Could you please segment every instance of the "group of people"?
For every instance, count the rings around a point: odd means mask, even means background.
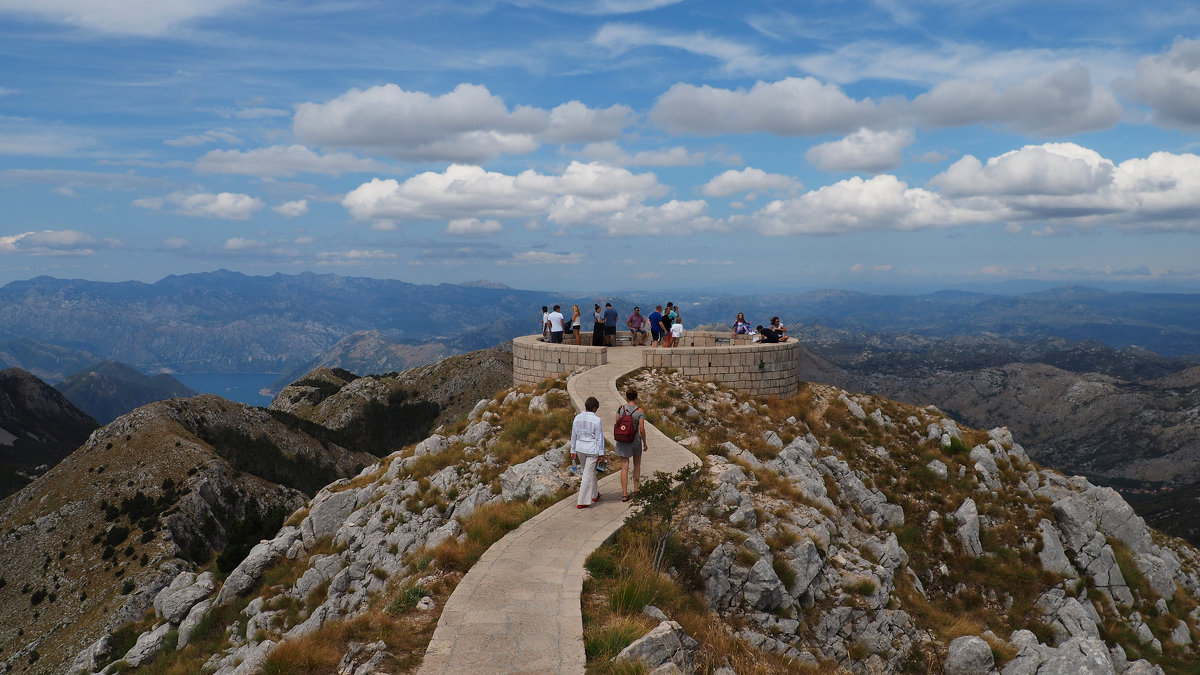
[[[577,508],[584,509],[601,500],[596,474],[598,463],[605,453],[605,447],[603,423],[597,413],[600,403],[596,397],[592,396],[585,401],[585,410],[577,415],[573,420],[570,448],[571,455],[582,462],[580,491],[577,500]],[[626,416],[632,419],[634,433],[631,440],[625,441],[615,437],[615,453],[621,462],[620,479],[623,502],[627,502],[639,489],[642,454],[648,449],[644,411],[638,404],[638,391],[630,387],[625,394],[625,401],[616,412],[618,423]],[[632,465],[632,493],[630,489],[630,465]]]
[[[768,326],[758,325],[752,330],[750,324],[745,318],[743,313],[739,312],[733,325],[734,334],[753,334],[755,342],[766,343],[780,343],[788,340],[787,327],[782,324],[778,316],[772,317]]]
[[[649,336],[651,347],[670,347],[678,343],[683,334],[683,324],[679,314],[679,307],[668,301],[665,312],[662,305],[657,305],[655,311],[643,316],[636,305],[624,322],[630,333],[630,345],[644,347]],[[564,334],[573,333],[576,345],[581,345],[582,317],[579,305],[572,305],[572,314],[569,320],[562,312],[560,305],[554,305],[552,310],[544,305],[541,323],[542,340],[554,343],[564,343]],[[615,346],[617,332],[620,316],[610,303],[605,303],[603,310],[599,304],[594,305],[591,346]]]

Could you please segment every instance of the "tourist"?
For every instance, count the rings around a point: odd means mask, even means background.
[[[671,329],[671,347],[678,346],[678,345],[683,335],[683,323],[677,311],[676,311],[672,320]]]
[[[540,331],[543,336],[539,339],[544,342],[549,341],[549,319],[548,321],[549,310],[548,306],[543,306],[540,325]]]
[[[781,338],[785,337],[788,329],[780,321],[780,317],[776,316],[771,318],[769,328],[772,330]]]
[[[646,335],[645,324],[645,317],[641,315],[639,307],[635,307],[632,314],[627,318],[626,323],[631,332],[631,346],[643,346]]]
[[[734,333],[738,335],[745,335],[750,334],[753,332],[750,325],[746,320],[743,313],[739,312],[733,325]]]
[[[662,346],[668,348],[672,346],[672,340],[670,331],[672,320],[673,304],[668,302],[660,320],[660,325],[663,335],[663,341]]]
[[[585,411],[575,416],[572,426],[570,455],[577,459],[582,455],[582,477],[580,491],[577,500],[577,508],[583,509],[600,500],[596,475],[597,462],[604,452],[604,438],[601,418],[596,414],[600,402],[592,395],[585,400]]]
[[[762,343],[778,343],[787,341],[789,338],[776,332],[773,328],[757,325],[757,331],[760,336],[758,341]]]
[[[550,343],[562,343],[564,330],[564,317],[560,310],[560,305],[555,304],[553,310],[548,316],[548,321],[550,328]]]
[[[573,314],[571,320],[571,329],[574,335],[576,345],[581,345],[581,313],[578,305],[576,303],[573,307]]]
[[[644,420],[644,410],[637,404],[638,392],[632,387],[627,390],[625,404],[619,407],[616,414],[618,418],[625,415],[631,416],[634,420],[636,432],[635,436],[631,442],[615,441],[616,448],[615,453],[619,458],[621,463],[620,478],[622,493],[622,501],[628,501],[631,494],[628,488],[629,482],[628,478],[630,459],[633,464],[632,482],[634,494],[639,490],[642,453],[648,449]]]
[[[662,305],[657,305],[654,311],[648,316],[648,320],[651,336],[651,347],[660,347],[663,333],[661,321],[662,321]]]
[[[617,325],[619,318],[618,312],[612,308],[611,303],[606,303],[604,312],[605,330],[605,341],[608,346],[615,346],[615,341]]]
[[[592,346],[604,346],[604,316],[599,303],[594,306],[594,321],[592,335]]]

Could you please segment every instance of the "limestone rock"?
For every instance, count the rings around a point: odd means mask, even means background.
[[[976,503],[973,499],[967,498],[960,507],[953,515],[960,524],[956,534],[968,555],[975,557],[982,555],[983,551],[979,536],[980,525]]]
[[[947,675],[987,675],[995,666],[990,644],[978,636],[963,636],[955,639],[949,645],[947,659],[945,663],[943,672]]]
[[[1044,519],[1039,522],[1039,529],[1042,541],[1042,550],[1038,553],[1043,569],[1062,575],[1068,578],[1078,578],[1078,573],[1067,557],[1057,530],[1049,520]]]
[[[147,663],[155,657],[161,649],[164,640],[171,627],[169,623],[164,622],[139,637],[133,647],[124,655],[123,660],[131,666],[137,667]]]
[[[194,605],[179,625],[177,649],[182,649],[190,643],[191,637],[195,629],[199,624],[208,614],[213,604],[213,599],[205,599]]]
[[[673,664],[685,673],[693,670],[695,653],[698,643],[686,634],[680,624],[674,621],[664,621],[648,633],[625,648],[617,655],[616,660],[624,660],[641,661],[651,670],[668,663]]]
[[[204,572],[198,576],[189,572],[183,572],[169,586],[161,591],[155,596],[154,605],[157,615],[172,624],[178,625],[188,613],[195,604],[212,594],[215,589],[215,582],[212,572]]]
[[[502,496],[505,501],[521,498],[536,499],[542,496],[552,494],[559,490],[571,487],[573,482],[561,468],[568,448],[563,446],[506,469],[501,475]]]

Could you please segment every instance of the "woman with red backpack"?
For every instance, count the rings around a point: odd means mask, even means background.
[[[618,408],[616,414],[616,422],[614,426],[615,453],[621,460],[621,474],[622,501],[628,501],[630,496],[628,485],[629,462],[633,460],[633,491],[637,491],[639,487],[642,453],[647,450],[647,440],[645,432],[644,411],[637,403],[638,393],[632,386],[626,393],[626,403]]]

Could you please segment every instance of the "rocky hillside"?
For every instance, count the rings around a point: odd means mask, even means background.
[[[1129,495],[1156,497],[1157,526],[1200,543],[1200,521],[1188,517],[1192,509],[1175,509],[1186,499],[1187,487],[1200,484],[1200,395],[1200,368],[1190,359],[1169,359],[1135,348],[1113,349],[1099,345],[1047,340],[1020,343],[993,337],[934,340],[912,336],[874,336],[805,328],[805,346],[821,357],[806,359],[800,377],[914,403],[934,403],[957,420],[976,426],[1003,424],[1024,440],[1030,455],[1042,463],[1129,491]]]
[[[317,368],[282,390],[272,402],[270,409],[298,417],[343,434],[346,444],[367,443],[381,456],[425,437],[433,427],[460,418],[480,399],[512,385],[512,364],[511,345],[506,345],[446,358],[435,363],[396,373],[359,377],[343,369]]]
[[[876,397],[856,396],[830,386],[809,385],[790,399],[752,400],[659,373],[645,373],[632,381],[649,399],[650,418],[706,458],[708,483],[675,511],[678,532],[669,540],[660,575],[644,558],[655,522],[639,519],[616,543],[591,557],[586,637],[604,668],[625,658],[648,660],[651,669],[670,657],[710,673],[731,666],[735,672],[830,672],[1075,673],[1168,672],[1193,672],[1200,626],[1200,552],[1148,528],[1116,491],[1036,466],[1005,427],[984,433],[960,427],[935,408],[917,408]],[[653,637],[622,649],[635,636],[649,632]],[[648,598],[629,606],[629,596]]]
[[[143,405],[172,398],[196,396],[195,392],[168,374],[148,376],[127,365],[113,361],[104,361],[75,372],[54,386],[73,404],[90,415],[101,424],[107,424],[119,416]]]
[[[98,425],[92,418],[74,406],[56,390],[30,373],[16,368],[0,370],[0,497],[6,496],[26,485],[31,478],[43,472],[76,449]]]
[[[653,370],[631,376],[646,402],[648,419],[705,459],[703,471],[670,500],[647,480],[646,513],[588,559],[584,601],[585,643],[593,672],[648,672],[671,660],[685,673],[789,673],[799,672],[1100,673],[1187,672],[1200,658],[1200,552],[1150,529],[1114,491],[1037,466],[1004,427],[985,432],[960,427],[942,412],[814,384],[785,399],[753,399]],[[73,673],[154,663],[158,672],[293,672],[413,672],[446,596],[486,546],[528,516],[575,484],[564,462],[571,412],[562,389],[518,390],[479,401],[465,418],[321,491],[272,538],[260,543],[221,585],[198,566],[183,570],[155,597],[155,611],[78,654]],[[661,563],[650,553],[661,542]]]
[[[0,502],[0,657],[13,672],[60,672],[75,654],[107,629],[140,618],[157,592],[182,570],[214,561],[217,568],[231,568],[261,536],[274,534],[284,517],[331,480],[355,473],[375,458],[322,441],[262,410],[207,395],[146,405],[97,430],[79,449],[24,489]]]

